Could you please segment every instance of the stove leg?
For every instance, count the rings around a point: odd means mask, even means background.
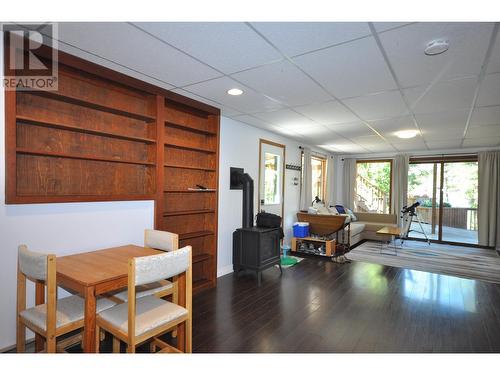
[[[257,281],[259,288],[261,285],[261,272],[259,271],[257,271]]]

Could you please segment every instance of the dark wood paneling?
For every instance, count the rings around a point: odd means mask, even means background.
[[[215,286],[216,282],[217,236],[217,206],[219,130],[219,116],[210,114],[188,106],[184,103],[173,102],[167,99],[165,103],[163,115],[163,144],[162,153],[164,178],[161,187],[163,191],[162,204],[157,206],[157,228],[178,233],[180,237],[180,246],[193,245],[193,288],[195,292]],[[214,191],[190,191],[189,188],[196,188],[196,185],[202,185]]]

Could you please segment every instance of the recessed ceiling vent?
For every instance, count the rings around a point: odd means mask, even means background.
[[[445,39],[435,39],[437,40],[430,41],[427,45],[424,51],[426,55],[432,56],[441,54],[445,52],[449,49],[449,41]]]

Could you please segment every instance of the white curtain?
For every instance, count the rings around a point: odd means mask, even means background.
[[[333,156],[329,156],[327,160],[326,184],[326,187],[325,202],[327,206],[336,204],[335,203],[334,190],[334,171],[335,157]]]
[[[392,213],[397,215],[397,222],[401,227],[401,218],[400,212],[403,206],[407,205],[408,176],[409,164],[409,155],[401,154],[394,157],[392,169],[392,194],[391,209]]]
[[[312,198],[312,182],[311,159],[311,150],[308,148],[303,148],[303,162],[302,179],[300,199],[300,210],[307,210],[311,206]]]
[[[354,202],[356,186],[356,159],[348,158],[344,159],[343,172],[343,205],[348,208],[355,210]]]
[[[500,151],[487,151],[478,153],[478,236],[480,245],[493,247],[500,252],[500,158]]]

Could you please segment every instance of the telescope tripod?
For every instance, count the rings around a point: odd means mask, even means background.
[[[421,221],[416,212],[417,211],[411,212],[410,212],[403,214],[404,222],[405,222],[403,234],[401,238],[401,246],[406,238],[407,240],[409,232],[413,231],[417,233],[423,234],[425,238],[429,245],[430,245],[430,241],[424,229]],[[414,219],[413,219],[415,216],[418,223],[421,230],[421,231],[411,229],[411,225]]]

